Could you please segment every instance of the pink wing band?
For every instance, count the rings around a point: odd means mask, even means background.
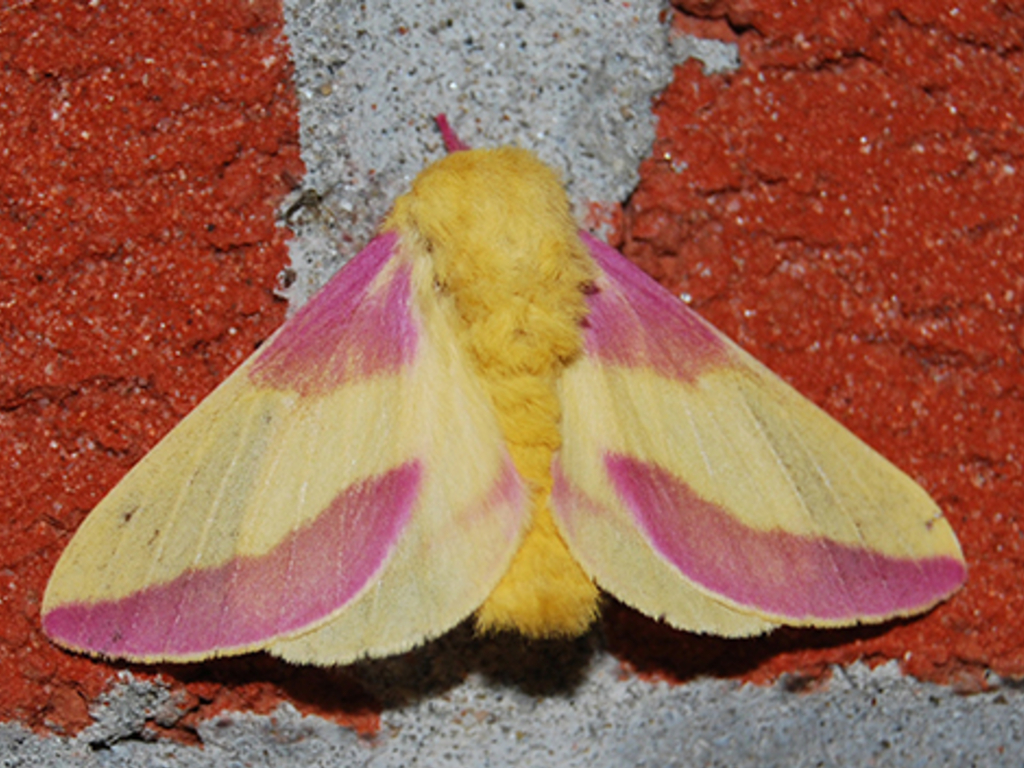
[[[606,467],[620,498],[641,525],[653,547],[689,579],[734,602],[775,616],[797,619],[815,618],[834,620],[902,613],[928,606],[955,590],[966,578],[965,565],[950,556],[923,559],[897,558],[818,537],[803,537],[779,530],[763,531],[746,527],[723,509],[698,497],[688,485],[656,465],[614,453],[605,456]]]
[[[710,325],[611,247],[584,232],[580,232],[581,238],[602,273],[597,290],[588,297],[589,310],[584,332],[586,353],[606,363],[622,366],[652,368],[664,377],[676,380],[693,381],[710,368],[729,363],[729,348]]]
[[[60,606],[43,618],[45,632],[74,647],[87,648],[106,655],[138,658],[188,656],[245,647],[306,627],[346,605],[384,564],[410,515],[421,486],[422,468],[415,460],[344,490],[314,521],[291,534],[269,553],[256,557],[239,557],[220,567],[187,572],[170,582],[145,589],[120,600]]]
[[[305,396],[323,395],[348,382],[376,375],[395,374],[415,357],[418,335],[411,306],[411,264],[400,264],[384,285],[374,285],[375,280],[397,251],[398,235],[392,231],[376,238],[342,269],[284,326],[255,361],[249,374],[254,385],[296,391]]]

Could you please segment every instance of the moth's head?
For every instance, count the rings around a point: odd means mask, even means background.
[[[551,237],[561,239],[576,230],[568,200],[558,174],[528,150],[510,147],[480,149],[455,152],[429,166],[416,177],[409,192],[398,199],[385,225],[385,229],[397,229],[404,234],[414,233],[425,241],[431,251],[456,240],[466,246],[488,248],[498,244],[505,250],[518,252],[535,248],[537,243]]]
[[[562,313],[579,320],[587,313],[582,291],[593,280],[593,267],[571,214],[569,202],[557,173],[526,149],[504,148],[457,151],[428,167],[415,179],[409,192],[397,200],[384,228],[397,231],[424,275],[423,284],[429,284],[452,299],[461,318],[469,324],[501,316],[502,308],[559,304]],[[486,333],[495,338],[502,335],[490,328]],[[565,326],[575,332],[574,323]]]

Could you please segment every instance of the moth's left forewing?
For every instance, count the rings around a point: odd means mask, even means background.
[[[588,352],[562,376],[563,448],[555,463],[554,506],[571,550],[602,587],[639,609],[682,628],[728,635],[752,634],[778,623],[830,626],[911,614],[933,605],[957,588],[966,574],[958,543],[936,504],[914,482],[606,246],[585,237],[601,274],[585,333]]]
[[[376,239],[270,340],[193,411],[96,506],[65,551],[50,579],[42,608],[44,629],[63,645],[83,651],[144,661],[184,661],[266,648],[299,661],[330,664],[403,650],[445,631],[476,609],[500,578],[517,545],[527,516],[525,495],[487,399],[442,326],[428,322],[430,293],[418,289],[415,257],[392,232]]]

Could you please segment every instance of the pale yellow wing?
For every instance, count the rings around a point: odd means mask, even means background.
[[[556,461],[553,505],[569,548],[602,587],[637,609],[684,629],[727,635],[751,635],[777,624],[832,626],[903,616],[927,609],[959,587],[966,575],[957,539],[937,506],[918,485],[658,286],[609,247],[585,237],[602,275],[591,298],[584,358],[570,366],[562,378],[563,448]]]
[[[43,627],[57,642],[83,651],[142,660],[190,660],[263,648],[298,661],[331,664],[404,650],[451,627],[478,608],[508,566],[526,523],[526,495],[508,456],[486,395],[464,363],[444,321],[431,307],[432,279],[392,233],[375,241],[141,461],[92,512],[62,556],[49,582],[43,605]]]

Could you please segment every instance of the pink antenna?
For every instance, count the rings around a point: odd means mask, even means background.
[[[435,120],[441,133],[446,146],[447,151],[451,153],[459,151],[468,150],[469,146],[462,142],[448,123],[446,115],[442,113],[436,116]]]

